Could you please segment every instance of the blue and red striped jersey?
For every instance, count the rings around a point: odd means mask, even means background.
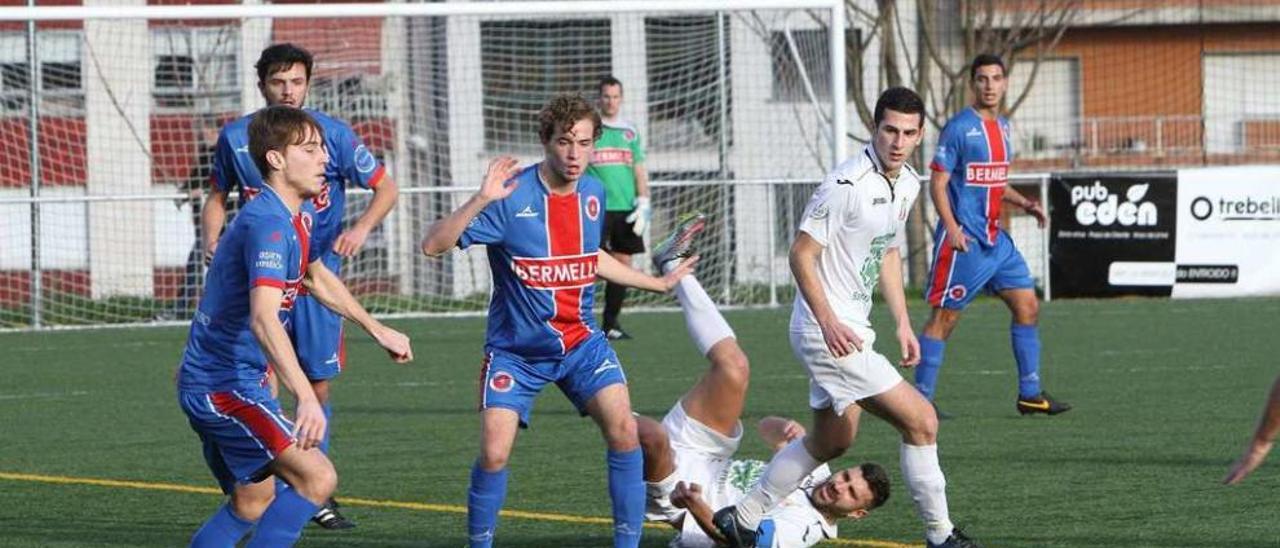
[[[179,388],[183,390],[214,392],[261,386],[265,378],[267,359],[250,327],[250,290],[259,286],[279,287],[284,291],[280,314],[282,322],[286,322],[308,265],[320,256],[310,244],[314,210],[310,202],[304,202],[298,213],[293,214],[274,190],[267,186],[260,199],[253,200],[243,208],[221,238],[208,272],[205,289],[192,322],[179,373]]]
[[[986,247],[995,245],[1000,228],[1001,202],[1007,185],[1009,166],[1013,156],[1010,127],[1007,119],[1002,117],[992,120],[985,119],[970,106],[950,119],[941,132],[936,153],[930,167],[935,171],[950,173],[947,191],[952,211],[964,231]]]
[[[585,174],[578,182],[574,193],[566,195],[551,195],[539,174],[539,163],[521,170],[515,178],[518,187],[508,198],[488,204],[459,237],[458,246],[464,248],[478,244],[486,245],[494,285],[489,309],[486,345],[532,360],[561,358],[597,330],[592,313],[600,238],[605,208],[603,184],[597,179]]]
[[[326,180],[322,192],[311,200],[318,218],[312,240],[316,249],[325,251],[324,258],[326,267],[337,274],[340,270],[341,257],[332,251],[333,244],[343,229],[343,214],[345,207],[345,190],[350,183],[363,188],[375,188],[385,176],[385,169],[348,125],[317,110],[305,109],[324,130],[324,143],[330,159],[326,166]],[[261,193],[265,184],[249,152],[247,128],[254,115],[250,114],[228,123],[221,130],[216,146],[211,174],[211,182],[219,191],[228,192],[239,189],[241,205]]]

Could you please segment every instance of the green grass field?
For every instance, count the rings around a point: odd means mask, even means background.
[[[1280,455],[1242,485],[1228,488],[1218,483],[1251,431],[1277,367],[1275,319],[1280,318],[1280,299],[1193,301],[1139,300],[1053,302],[1044,306],[1042,324],[1045,387],[1077,409],[1058,417],[1019,417],[1014,410],[1015,373],[1009,349],[1006,312],[998,301],[980,300],[970,309],[948,348],[938,403],[958,418],[941,423],[940,444],[953,519],[989,546],[1278,546],[1280,531],[1274,511],[1280,501]],[[174,394],[171,376],[185,338],[185,328],[0,334],[0,546],[180,546],[220,501]],[[309,528],[300,546],[462,546],[467,473],[477,447],[476,392],[483,319],[396,321],[415,339],[417,362],[407,367],[394,366],[360,335],[349,340],[349,368],[333,387],[336,413],[333,455],[341,477],[340,494],[360,528],[338,533]],[[608,546],[610,529],[599,520],[608,515],[602,443],[591,421],[580,418],[553,389],[539,401],[532,427],[517,440],[506,508],[535,514],[502,518],[499,546],[566,547]],[[659,417],[705,368],[674,312],[626,316],[634,340],[615,345],[626,367],[637,412]],[[729,312],[728,316],[754,364],[747,421],[771,413],[807,418],[806,379],[790,353],[785,333],[789,310]],[[896,435],[887,425],[867,415],[857,442],[842,464],[868,459],[887,465],[896,491],[887,505],[860,522],[844,522],[840,536],[870,547],[920,543],[920,525],[898,475]],[[644,546],[665,546],[669,532],[647,528]],[[764,445],[750,438],[740,454],[765,458]],[[878,348],[893,358],[898,351],[882,342]],[[84,480],[115,480],[131,483],[95,484]],[[918,326],[926,311],[914,308]]]

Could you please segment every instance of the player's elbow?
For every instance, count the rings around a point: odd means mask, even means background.
[[[440,244],[432,234],[428,234],[422,241],[420,247],[423,254],[429,257],[433,257],[441,255],[447,251],[448,247]]]

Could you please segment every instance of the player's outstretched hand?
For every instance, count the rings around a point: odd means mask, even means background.
[[[861,352],[863,348],[863,342],[850,327],[837,319],[826,322],[820,322],[820,328],[828,349],[835,357],[840,358],[851,354],[856,351]]]
[[[702,490],[701,486],[695,483],[687,484],[680,480],[676,485],[669,497],[670,502],[677,508],[688,508],[692,501],[701,499]]]
[[[911,368],[920,363],[921,353],[918,340],[914,333],[909,325],[905,325],[897,328],[896,335],[900,345],[901,358],[900,363],[901,367]]]
[[[954,249],[961,252],[968,252],[968,239],[963,230],[958,227],[955,230],[947,229],[948,240]]]
[[[1028,200],[1028,204],[1024,207],[1024,211],[1036,219],[1038,227],[1043,229],[1046,225],[1047,219],[1045,212],[1042,206],[1038,201],[1032,200]]]
[[[696,264],[699,262],[701,256],[693,255],[682,260],[673,268],[660,278],[662,285],[662,292],[667,292],[673,290],[681,278],[694,272]]]
[[[324,437],[325,430],[327,426],[323,410],[315,399],[297,403],[294,433],[299,449],[306,450],[320,445]]]
[[[1223,480],[1224,484],[1233,485],[1241,482],[1266,459],[1274,443],[1254,440],[1250,442],[1241,456],[1234,464],[1231,469]]]
[[[394,362],[402,364],[407,363],[413,360],[413,355],[409,337],[401,332],[381,324],[371,333],[375,339],[388,353]]]
[[[334,247],[334,251],[342,257],[351,257],[358,253],[363,246],[370,232],[362,227],[353,227],[345,231],[335,240]]]
[[[484,180],[478,193],[485,201],[495,201],[503,199],[511,195],[518,185],[514,178],[519,172],[518,160],[510,156],[501,156],[490,161]]]

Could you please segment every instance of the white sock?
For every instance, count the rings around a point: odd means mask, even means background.
[[[945,493],[946,481],[939,464],[936,444],[923,446],[909,445],[903,442],[900,446],[900,463],[903,476],[919,515],[924,523],[926,537],[930,543],[940,544],[944,542],[954,529],[950,520]]]
[[[805,447],[802,438],[793,441],[776,454],[770,462],[756,486],[737,504],[736,515],[740,525],[753,530],[757,528],[765,513],[772,509],[798,488],[803,479],[819,467],[822,463],[812,457]]]
[[[653,499],[666,500],[674,490],[675,486],[678,482],[678,475],[673,471],[668,477],[656,482],[645,482],[646,490],[646,495]]]
[[[704,289],[693,275],[688,275],[681,278],[676,287],[676,295],[681,305],[686,321],[686,325],[690,335],[701,354],[705,356],[714,345],[720,341],[735,336],[734,332]]]

